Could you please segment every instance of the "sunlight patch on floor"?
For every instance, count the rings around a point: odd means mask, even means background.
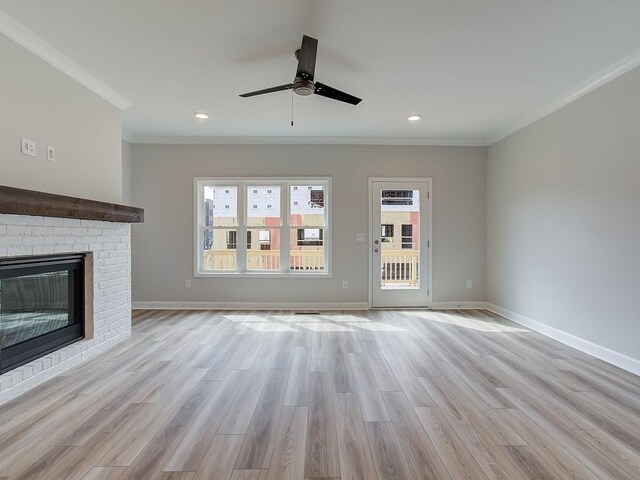
[[[356,331],[356,330],[337,324],[326,322],[322,322],[306,323],[300,322],[302,323],[296,323],[296,325],[302,328],[316,332],[352,332]]]
[[[265,318],[257,315],[243,314],[229,314],[227,315],[223,315],[223,319],[224,318],[233,322],[246,323],[263,323]]]
[[[480,319],[474,319],[454,314],[435,312],[402,312],[404,315],[418,317],[427,320],[473,330],[484,332],[531,332],[529,330],[515,326],[507,325]]]
[[[320,316],[314,315],[270,315],[270,317],[283,322],[288,323],[319,322],[322,320]]]
[[[247,327],[259,332],[296,332],[297,330],[286,325],[278,323],[264,322],[257,323],[250,322],[242,323],[243,326]]]
[[[434,320],[437,312],[426,310],[397,310],[393,313],[399,313],[406,316],[413,316],[418,317],[429,320]]]
[[[328,314],[318,315],[327,320],[334,322],[344,323],[349,322],[368,322],[369,320],[365,318],[352,315]]]
[[[383,331],[390,332],[407,331],[407,329],[392,325],[387,324],[382,322],[349,322],[348,324],[356,327],[371,331]]]

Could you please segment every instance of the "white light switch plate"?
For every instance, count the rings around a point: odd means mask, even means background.
[[[22,137],[21,142],[21,153],[28,156],[35,157],[36,155],[36,142],[33,141]]]
[[[55,161],[55,148],[51,146],[47,146],[47,159],[50,161]]]

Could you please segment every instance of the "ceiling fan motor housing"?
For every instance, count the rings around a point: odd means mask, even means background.
[[[300,77],[296,77],[293,83],[293,89],[296,94],[303,96],[308,96],[313,94],[315,90],[315,87],[313,82],[309,80]]]

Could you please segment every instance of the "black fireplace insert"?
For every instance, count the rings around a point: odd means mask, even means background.
[[[78,340],[84,337],[84,294],[85,290],[84,253],[40,256],[0,258],[0,374],[13,369]]]

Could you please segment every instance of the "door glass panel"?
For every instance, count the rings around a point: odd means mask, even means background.
[[[380,247],[381,262],[380,285],[382,289],[419,289],[420,285],[419,271],[420,261],[420,249],[419,245],[420,227],[420,203],[419,190],[409,189],[395,189],[391,190],[381,190]]]

